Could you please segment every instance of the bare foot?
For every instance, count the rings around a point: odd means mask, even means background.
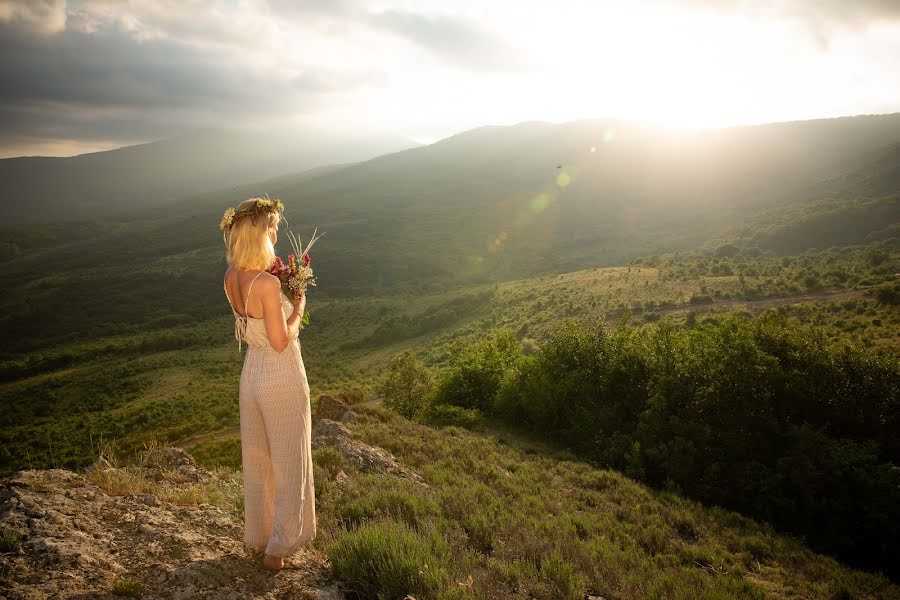
[[[266,554],[264,558],[262,563],[264,568],[270,570],[277,571],[281,570],[284,566],[284,562],[282,557]]]

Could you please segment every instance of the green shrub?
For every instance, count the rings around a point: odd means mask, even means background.
[[[437,427],[454,426],[469,429],[474,429],[483,421],[480,412],[476,409],[469,409],[446,404],[430,404],[423,412],[420,418],[423,423]]]
[[[365,391],[357,387],[348,387],[341,390],[337,395],[348,404],[353,405],[363,403],[366,399],[366,395]]]
[[[334,479],[340,471],[347,469],[347,461],[345,456],[338,450],[330,445],[313,450],[313,459],[315,467],[320,470],[324,470],[328,475],[330,479]]]
[[[553,597],[563,600],[579,600],[585,597],[584,589],[585,585],[584,579],[576,571],[573,565],[566,561],[558,549],[553,549],[547,557],[541,560],[540,571],[541,577],[549,583],[554,593]]]
[[[449,370],[443,374],[437,388],[435,403],[477,409],[484,414],[492,414],[494,401],[500,386],[501,380],[506,372],[516,367],[523,357],[522,349],[514,333],[506,329],[495,329],[485,340],[467,346],[455,344]]]
[[[17,550],[22,540],[22,535],[16,530],[7,526],[3,526],[0,530],[0,552],[5,553]]]
[[[385,406],[394,410],[406,418],[413,419],[431,400],[434,387],[433,379],[429,369],[410,351],[405,351],[396,357],[392,363],[389,370],[378,384],[378,393],[382,398]]]
[[[113,585],[110,590],[113,595],[127,597],[141,597],[146,591],[145,586],[141,583],[129,577],[124,577],[117,580]]]
[[[335,576],[346,582],[353,592],[363,598],[403,598],[407,595],[425,598],[436,598],[450,585],[449,575],[443,566],[449,561],[449,547],[437,534],[419,534],[406,525],[387,520],[368,521],[356,529],[343,532],[329,545],[328,553]]]
[[[417,494],[417,490],[394,489],[384,490],[380,489],[372,493],[358,497],[342,505],[340,509],[340,515],[345,524],[357,527],[368,521],[383,517],[404,523],[413,529],[417,530],[421,529],[424,519],[439,512],[436,504],[425,496]]]

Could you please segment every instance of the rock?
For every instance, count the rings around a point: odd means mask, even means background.
[[[187,452],[180,448],[165,446],[167,447],[157,447],[149,449],[141,453],[141,466],[147,468],[153,468],[167,470],[176,470],[180,467],[185,466],[196,468],[197,466],[196,460]]]
[[[319,437],[324,438],[353,438],[353,433],[347,427],[340,423],[330,419],[325,418],[320,420],[314,425],[312,435],[313,438]]]
[[[329,446],[334,448],[342,454],[350,465],[364,472],[378,472],[387,473],[410,480],[423,486],[427,487],[423,477],[411,469],[397,462],[394,456],[388,451],[382,448],[370,446],[352,438],[352,432],[342,424],[326,418],[322,418],[313,429],[312,444],[313,449]]]
[[[329,419],[333,421],[348,422],[356,422],[356,414],[348,404],[341,399],[326,395],[321,395],[319,399],[313,419],[314,423],[322,419]]]
[[[240,497],[243,482],[241,472],[212,474],[196,464],[192,457],[175,448],[155,448],[142,457],[143,466],[122,468],[123,475],[93,479],[92,474],[116,468],[99,460],[84,474],[58,469],[21,471],[9,478],[0,478],[0,527],[17,531],[20,541],[13,550],[0,554],[0,599],[89,598],[114,598],[115,585],[124,590],[140,590],[144,600],[183,598],[199,599],[300,598],[344,599],[335,586],[327,556],[311,544],[285,560],[288,567],[274,577],[260,566],[261,556],[243,543],[244,523],[239,507],[224,499]],[[208,496],[201,494],[189,479],[201,477],[212,490]],[[157,485],[151,473],[164,473],[166,478]],[[127,482],[140,481],[131,492]],[[124,473],[140,476],[133,480]]]
[[[107,458],[101,456],[89,466],[87,467],[86,471],[88,474],[113,468],[113,465],[109,462]]]

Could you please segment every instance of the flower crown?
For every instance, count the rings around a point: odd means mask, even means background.
[[[236,211],[233,207],[227,208],[220,222],[220,229],[224,232],[230,230],[236,221],[242,218],[247,217],[255,218],[258,215],[266,213],[283,212],[285,207],[283,203],[278,199],[273,200],[266,198],[255,198],[256,202],[249,206]]]

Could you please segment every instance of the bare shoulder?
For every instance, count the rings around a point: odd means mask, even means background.
[[[260,273],[256,283],[257,286],[260,286],[261,290],[267,293],[276,292],[280,290],[281,286],[280,280],[274,275],[265,271]]]

